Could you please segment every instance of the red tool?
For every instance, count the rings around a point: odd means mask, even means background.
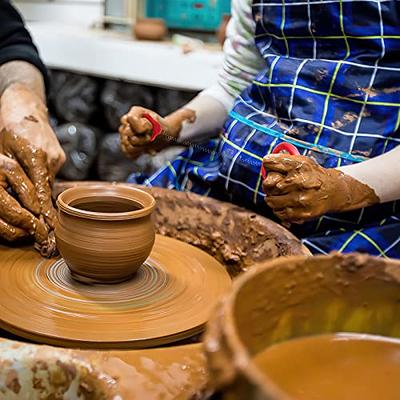
[[[148,115],[147,113],[143,115],[143,118],[147,119],[152,125],[153,132],[150,139],[150,142],[153,142],[163,131],[163,129],[160,123],[149,114]]]
[[[289,143],[283,142],[282,142],[273,149],[272,154],[277,154],[284,153],[292,155],[300,155],[300,154],[297,148],[293,145]],[[261,172],[263,179],[266,179],[266,175],[267,175],[266,171],[263,165],[262,164],[261,171]]]

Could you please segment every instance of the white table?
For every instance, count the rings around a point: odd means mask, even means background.
[[[201,90],[216,82],[218,71],[222,61],[222,52],[215,48],[206,48],[184,55],[181,48],[168,42],[143,42],[133,40],[130,36],[99,30],[95,30],[66,25],[43,22],[29,22],[28,27],[39,49],[44,62],[51,68],[57,68],[112,79],[119,79],[139,83],[186,90]]]

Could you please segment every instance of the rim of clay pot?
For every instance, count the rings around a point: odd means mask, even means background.
[[[156,202],[152,195],[140,189],[122,185],[106,185],[84,186],[74,187],[66,190],[59,195],[57,199],[57,205],[60,210],[70,215],[82,218],[95,220],[112,221],[127,220],[140,218],[151,214],[155,208]],[[112,213],[102,212],[96,212],[83,210],[70,205],[74,201],[84,198],[97,197],[97,196],[112,197],[117,197],[132,201],[141,205],[141,209],[132,211]]]
[[[314,260],[324,260],[326,256],[320,256],[295,256],[281,257],[253,267],[252,269],[237,278],[234,282],[232,290],[223,300],[220,306],[219,315],[225,315],[224,318],[225,325],[224,330],[225,332],[224,336],[230,349],[235,349],[235,355],[236,367],[249,381],[257,384],[261,389],[265,399],[296,400],[286,393],[269,377],[262,373],[253,361],[251,356],[236,329],[234,312],[238,293],[246,283],[263,271],[276,268],[289,263],[295,264],[303,262],[311,257]],[[337,258],[338,262],[342,261],[358,253],[341,254],[332,252],[329,256],[333,258]],[[394,264],[400,268],[400,263],[396,260],[389,260]],[[363,254],[364,259],[374,259],[375,257]]]
[[[256,382],[266,395],[273,395],[272,399],[287,400],[295,400],[286,394],[274,381],[259,370],[252,360],[252,358],[238,334],[235,328],[235,321],[234,310],[237,294],[245,283],[264,270],[274,268],[278,265],[284,263],[288,260],[294,261],[296,260],[300,261],[309,258],[309,256],[291,256],[289,257],[281,257],[271,261],[264,265],[255,266],[255,267],[236,279],[233,285],[233,288],[223,303],[223,308],[227,311],[225,318],[226,323],[225,327],[226,335],[226,339],[231,349],[234,348],[236,353],[236,359],[242,361],[237,363],[237,367],[241,372],[251,382]]]

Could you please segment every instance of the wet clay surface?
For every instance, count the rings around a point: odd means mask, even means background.
[[[395,260],[386,260],[358,254],[339,255],[335,254],[329,256],[281,258],[267,262],[254,268],[236,280],[232,290],[219,304],[208,324],[204,341],[210,374],[210,387],[224,391],[227,399],[270,400],[289,400],[288,396],[254,366],[253,357],[272,345],[305,336],[339,332],[355,332],[392,337],[400,337],[399,312],[400,262]]]
[[[206,391],[206,384],[208,376],[205,359],[200,344],[165,348],[136,351],[112,351],[108,353],[107,357],[113,356],[113,363],[101,362],[102,369],[112,376],[118,377],[120,392],[128,394],[126,399],[177,400],[200,399]]]
[[[138,186],[153,195],[157,203],[154,213],[154,220],[157,233],[178,239],[202,249],[214,257],[223,264],[231,275],[236,275],[251,266],[269,259],[289,255],[310,254],[297,238],[286,229],[270,220],[245,209],[209,198],[186,192],[179,192],[158,188],[147,188]],[[95,185],[95,182],[75,183],[59,183],[55,186],[56,194],[69,187],[85,185]]]
[[[274,345],[263,351],[254,358],[254,362],[262,373],[267,375],[270,379],[295,400],[353,400],[357,399],[370,400],[384,399],[389,400],[397,400],[400,396],[400,340],[369,335],[353,334],[332,334],[312,337],[300,338]]]
[[[0,271],[0,326],[10,332],[37,342],[64,346],[86,348],[141,348],[169,343],[190,337],[202,330],[209,317],[217,299],[231,289],[231,282],[229,276],[223,267],[214,259],[200,250],[181,242],[168,238],[158,236],[151,255],[144,265],[138,271],[134,278],[123,283],[110,285],[87,285],[76,282],[71,276],[68,268],[63,260],[44,260],[32,250],[0,248],[0,257],[2,264]]]
[[[131,187],[111,186],[106,184],[88,188],[82,187],[71,188],[60,195],[57,200],[59,219],[55,231],[57,246],[61,255],[73,273],[75,278],[81,281],[91,283],[110,283],[121,282],[132,277],[149,256],[155,240],[155,233],[154,226],[151,216],[155,206],[155,199],[146,192]]]
[[[63,394],[68,391],[70,398],[77,398],[80,394],[83,399],[132,400],[180,400],[197,399],[204,391],[207,375],[204,356],[199,345],[193,345],[136,351],[86,351],[66,350],[42,346],[34,346],[0,339],[0,365],[4,368],[0,369],[0,386],[4,387],[0,394],[0,399],[28,398],[32,400],[47,399],[61,399]]]
[[[320,166],[312,159],[302,156],[290,156],[282,154],[266,156],[262,162],[267,172],[267,177],[263,184],[263,189],[266,194],[266,201],[268,205],[280,219],[286,222],[301,223],[330,212],[342,212],[358,209],[379,203],[379,199],[372,188],[335,169],[327,169]]]
[[[94,212],[109,213],[122,213],[140,210],[143,207],[138,203],[133,201],[115,198],[116,199],[102,198],[97,197],[94,199],[83,199],[79,201],[70,203],[70,205],[81,210]]]
[[[39,400],[62,399],[107,400],[120,400],[117,381],[111,376],[104,372],[88,359],[84,358],[80,352],[68,351],[42,346],[25,345],[17,342],[0,340],[0,400],[17,400],[22,399]]]

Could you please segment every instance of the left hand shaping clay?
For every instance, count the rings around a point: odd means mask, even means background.
[[[307,220],[315,218],[330,212],[343,212],[365,207],[379,203],[379,199],[372,188],[335,169],[327,169],[320,166],[313,160],[304,156],[295,156],[283,154],[265,156],[263,164],[268,176],[263,183],[263,189],[266,194],[265,200],[268,205],[282,221],[300,224]]]
[[[36,214],[34,210],[30,210],[41,223],[35,222],[36,226],[45,225],[49,231],[54,229],[56,222],[56,214],[52,200],[52,183],[56,174],[65,160],[65,155],[52,129],[49,124],[47,110],[41,99],[37,95],[21,84],[14,84],[5,90],[0,100],[0,153],[18,163],[32,184],[39,208]],[[34,235],[38,245],[44,254],[48,255],[54,250],[56,246]],[[21,184],[15,183],[11,186],[18,196],[22,190]],[[23,201],[19,195],[22,205],[27,206]],[[23,228],[32,234],[31,229]]]
[[[1,153],[16,160],[22,166],[35,187],[41,209],[41,213],[50,227],[54,229],[56,218],[55,211],[51,199],[51,185],[56,174],[65,161],[65,155],[54,132],[49,124],[46,107],[38,96],[23,85],[15,84],[6,89],[0,100],[0,123],[2,130],[0,137],[0,149]]]

